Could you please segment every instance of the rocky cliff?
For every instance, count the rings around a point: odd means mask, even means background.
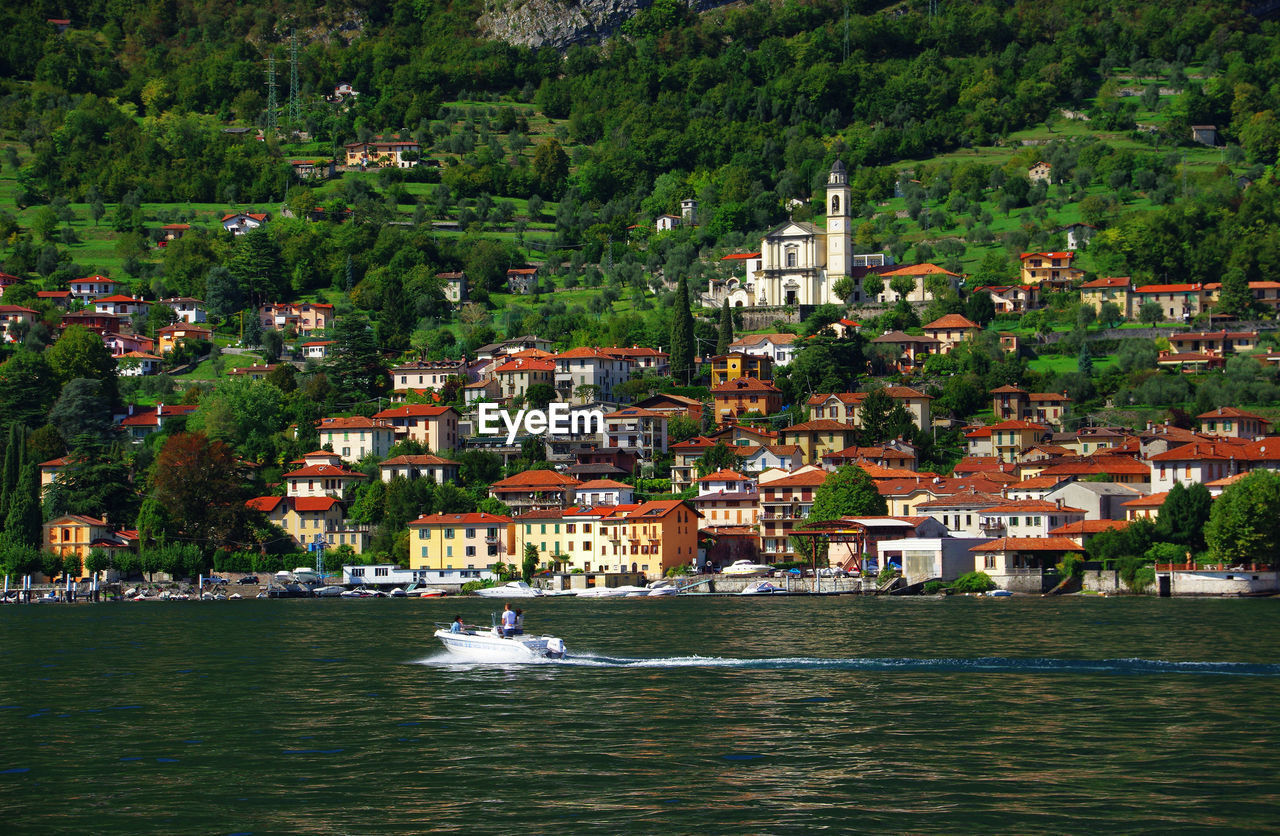
[[[484,36],[510,43],[535,47],[546,46],[561,48],[577,43],[597,42],[611,34],[635,14],[651,5],[652,0],[486,0],[485,10],[477,23]],[[689,6],[699,11],[721,5],[730,0],[692,0]]]

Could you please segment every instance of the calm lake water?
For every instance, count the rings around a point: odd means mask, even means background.
[[[1026,599],[847,598],[550,600],[527,602],[527,628],[563,636],[575,658],[563,663],[494,667],[449,664],[431,636],[433,620],[489,621],[492,600],[305,600],[12,606],[0,608],[0,826],[4,833],[594,833],[1021,832],[1273,830],[1280,826],[1280,600]]]

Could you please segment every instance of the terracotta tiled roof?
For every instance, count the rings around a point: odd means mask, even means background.
[[[330,510],[335,505],[340,504],[339,500],[333,497],[297,497],[292,499],[295,512],[324,512]]]
[[[1048,552],[1071,551],[1080,552],[1084,549],[1073,541],[1064,537],[1030,538],[1016,537],[1014,538],[1000,538],[987,543],[972,547],[969,551],[978,552],[1030,551],[1044,551]]]
[[[786,427],[781,431],[784,435],[801,432],[845,432],[858,431],[853,424],[836,421],[832,419],[817,419]]]
[[[989,429],[994,431],[1013,430],[1037,430],[1043,432],[1049,432],[1049,427],[1042,424],[1024,420],[1009,420],[990,425]]]
[[[748,478],[733,470],[722,469],[716,472],[700,478],[696,481],[702,482],[719,481],[742,481]]]
[[[506,373],[515,373],[533,371],[543,371],[550,372],[556,369],[554,361],[541,360],[523,359],[502,364],[495,369],[495,373],[501,374]]]
[[[283,474],[281,479],[298,478],[367,478],[364,473],[348,470],[347,468],[329,464],[316,464],[305,466],[297,470]]]
[[[757,392],[771,394],[781,392],[769,381],[764,381],[751,377],[739,377],[714,386],[711,390],[713,395],[729,395],[741,393]]]
[[[1124,529],[1129,525],[1129,521],[1104,519],[1105,520],[1085,520],[1068,523],[1051,530],[1049,534],[1053,536],[1077,536],[1087,534],[1096,534],[1104,531]]]
[[[491,484],[491,489],[496,491],[507,490],[516,491],[534,489],[557,489],[576,488],[581,484],[578,480],[551,470],[528,470]]]
[[[596,479],[581,483],[573,489],[576,491],[593,491],[623,489],[633,490],[632,486],[614,480],[606,479]]]
[[[276,509],[284,501],[285,497],[275,496],[264,496],[251,499],[246,501],[246,506],[253,510],[255,510],[265,513],[270,513]]]
[[[776,488],[791,488],[822,485],[830,475],[828,472],[819,470],[792,474],[759,485],[761,491]]]
[[[1000,505],[987,509],[984,513],[995,515],[1013,515],[1030,513],[1035,514],[1047,514],[1060,512],[1086,514],[1086,510],[1068,506],[1045,500],[1019,500],[1006,502]]]
[[[959,278],[959,274],[948,271],[932,263],[923,263],[925,264],[909,265],[884,272],[880,274],[884,277],[930,275],[945,275]]]
[[[1131,284],[1130,276],[1122,277],[1107,277],[1099,278],[1085,283],[1080,287],[1084,289],[1126,288]]]
[[[319,432],[344,430],[373,430],[377,429],[392,430],[392,425],[383,421],[361,416],[354,416],[350,417],[333,417],[320,419],[317,425]]]
[[[923,326],[924,330],[961,329],[979,329],[981,326],[960,314],[947,314]]]
[[[1263,423],[1270,424],[1271,422],[1254,413],[1228,406],[1229,407],[1220,407],[1215,410],[1210,411],[1197,416],[1198,420],[1228,418],[1246,418],[1255,419]]]
[[[420,466],[435,465],[459,466],[458,463],[441,457],[429,454],[420,455],[402,455],[387,459],[382,462],[380,467],[404,465],[416,465]]]
[[[449,411],[457,411],[450,407],[445,407],[422,404],[409,404],[380,411],[374,414],[374,418],[383,419],[408,418],[427,418],[438,417]]]
[[[1164,501],[1168,497],[1168,492],[1161,492],[1130,500],[1121,503],[1122,506],[1138,508],[1147,507],[1153,507],[1158,508],[1163,505]]]
[[[494,526],[513,522],[512,518],[504,515],[496,515],[480,512],[472,513],[424,515],[409,523],[408,527],[420,527],[432,525],[457,525]]]
[[[1202,289],[1202,285],[1195,283],[1181,283],[1179,284],[1152,284],[1134,289],[1136,293],[1174,293],[1197,292]]]
[[[746,335],[732,342],[729,347],[752,347],[760,345],[767,341],[779,345],[788,345],[799,339],[797,335],[788,333],[771,333],[763,334]]]

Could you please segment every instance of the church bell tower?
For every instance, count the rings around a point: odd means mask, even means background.
[[[841,277],[850,275],[852,262],[850,226],[851,222],[850,205],[850,192],[845,165],[837,158],[830,171],[826,188],[827,241],[826,266],[828,296],[832,284]]]

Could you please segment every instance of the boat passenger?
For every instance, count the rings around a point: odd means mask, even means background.
[[[512,609],[509,602],[504,605],[504,611],[502,615],[502,632],[504,637],[511,637],[515,635],[516,631],[516,614]]]
[[[523,634],[523,614],[521,609],[517,608],[515,611],[515,630],[516,634]]]
[[[461,615],[456,615],[454,620],[450,627],[450,632],[455,634],[464,632],[464,627],[463,620]]]

